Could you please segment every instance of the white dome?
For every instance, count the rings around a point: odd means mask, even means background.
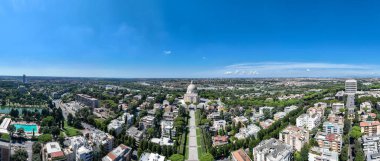
[[[195,93],[197,89],[195,85],[191,82],[192,83],[188,86],[187,91],[187,93]]]

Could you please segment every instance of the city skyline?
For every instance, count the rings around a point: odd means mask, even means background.
[[[289,2],[273,1],[226,2],[197,0],[189,2],[167,1],[88,1],[56,1],[52,2],[39,0],[35,1],[10,0],[0,2],[0,17],[3,21],[0,27],[0,60],[0,75],[10,75],[80,77],[139,78],[252,78],[287,77],[380,77],[380,65],[376,62],[379,58],[380,29],[379,10],[380,2],[358,1],[320,1],[316,2],[296,1]]]

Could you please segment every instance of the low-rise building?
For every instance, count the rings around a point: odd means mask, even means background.
[[[102,161],[130,161],[131,159],[132,152],[132,148],[124,145],[125,144],[120,144],[120,145],[107,154],[106,156],[102,158]]]
[[[274,114],[274,120],[276,121],[285,117],[286,115],[286,113],[284,112],[278,112]]]
[[[335,113],[341,113],[340,110],[341,109],[345,110],[344,109],[344,106],[345,108],[344,103],[333,103],[332,106],[332,112]]]
[[[234,123],[236,127],[239,123],[244,126],[250,121],[246,118],[247,117],[242,116],[238,116],[240,117],[236,117],[232,120]]]
[[[4,118],[4,119],[0,125],[0,133],[3,134],[8,134],[9,132],[8,131],[8,127],[10,124],[12,120],[10,119],[12,118]]]
[[[340,153],[342,145],[342,136],[338,134],[330,134],[319,132],[318,132],[315,137],[316,141],[318,142],[318,146],[321,148],[325,148],[335,152]]]
[[[283,143],[276,139],[272,138],[270,139],[261,141],[254,149],[253,147],[253,156],[255,161],[290,161],[292,158],[293,153],[293,149],[290,145]]]
[[[139,161],[165,161],[165,156],[162,156],[156,153],[143,153],[140,158]]]
[[[207,119],[214,120],[216,120],[221,119],[220,114],[219,112],[213,112],[207,115]]]
[[[153,143],[160,144],[158,145],[165,146],[173,146],[174,144],[173,140],[170,140],[172,139],[165,137],[161,137],[163,138],[152,138],[150,141]]]
[[[231,152],[231,160],[234,161],[252,161],[248,155],[243,149],[241,149]]]
[[[288,106],[284,108],[284,112],[287,114],[294,110],[295,110],[299,107],[298,106],[292,105],[293,106]]]
[[[345,95],[344,91],[338,91],[335,96],[335,100],[336,99],[340,101],[343,101],[344,99],[344,93]]]
[[[275,108],[273,107],[263,106],[265,107],[260,107],[259,110],[259,114],[264,115],[264,111],[267,110],[269,110],[271,114],[273,112],[271,111]]]
[[[310,149],[308,157],[308,161],[339,161],[339,154],[336,152],[328,150],[330,149],[325,149],[317,147],[314,147]]]
[[[380,135],[380,122],[378,121],[362,121],[364,122],[360,122],[361,131],[362,135],[367,136]]]
[[[316,108],[320,108],[324,109],[327,108],[327,103],[323,102],[317,102],[319,103],[315,103],[314,106]]]
[[[360,104],[360,112],[371,112],[372,110],[372,104],[369,102],[364,102]]]
[[[126,131],[126,135],[134,138],[136,142],[137,146],[138,145],[140,141],[143,137],[143,131],[138,130],[138,128],[137,128],[133,126],[131,127],[127,130]]]
[[[269,128],[275,121],[271,119],[268,119],[259,123],[262,128],[265,129]]]
[[[254,112],[251,118],[250,119],[253,123],[260,122],[260,120],[264,119],[264,115]]]
[[[164,112],[163,116],[163,120],[168,121],[174,121],[174,120],[176,117],[175,113],[173,112]]]
[[[309,139],[309,132],[301,127],[297,127],[292,125],[289,125],[289,126],[279,133],[279,140],[291,146],[298,151],[301,151],[301,149],[305,143],[307,143]]]
[[[213,124],[213,130],[215,131],[219,131],[220,129],[225,130],[226,122],[225,120],[217,120],[219,121],[214,121]]]
[[[222,145],[228,144],[228,136],[222,136],[218,135],[214,137],[212,137],[213,145],[214,147]]]
[[[124,113],[123,115],[118,118],[113,120],[109,123],[107,127],[109,133],[112,129],[116,134],[117,135],[118,135],[122,132],[123,128],[123,126],[126,122],[128,123],[127,127],[129,127],[132,123],[132,121],[134,116],[128,113]]]
[[[374,113],[364,113],[360,115],[360,120],[363,121],[372,121],[378,116]]]
[[[62,161],[66,160],[65,156],[61,148],[59,143],[57,142],[48,142],[50,143],[46,143],[43,150],[44,150],[43,155],[44,153],[44,160],[49,161]]]
[[[257,133],[262,129],[254,124],[251,124],[245,127],[243,127],[239,129],[239,133],[235,134],[235,137],[240,140],[243,139],[245,139],[249,137],[253,136],[257,137]]]

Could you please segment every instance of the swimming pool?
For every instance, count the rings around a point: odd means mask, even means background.
[[[36,133],[38,133],[38,126],[34,124],[28,125],[30,124],[12,124],[15,126],[16,130],[16,132],[19,128],[23,128],[26,133],[32,133],[34,129],[35,134]]]

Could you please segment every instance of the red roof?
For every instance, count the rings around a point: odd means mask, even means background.
[[[327,134],[326,137],[327,140],[330,141],[330,142],[335,140],[335,134]]]
[[[60,157],[64,156],[64,153],[61,151],[57,151],[59,152],[55,152],[51,153],[51,157],[54,158]]]
[[[228,136],[223,136],[217,135],[219,136],[214,137],[214,141],[218,141],[227,142],[228,140]]]
[[[362,127],[369,126],[375,126],[380,125],[380,122],[378,121],[368,121],[366,122],[360,122],[360,126]]]

